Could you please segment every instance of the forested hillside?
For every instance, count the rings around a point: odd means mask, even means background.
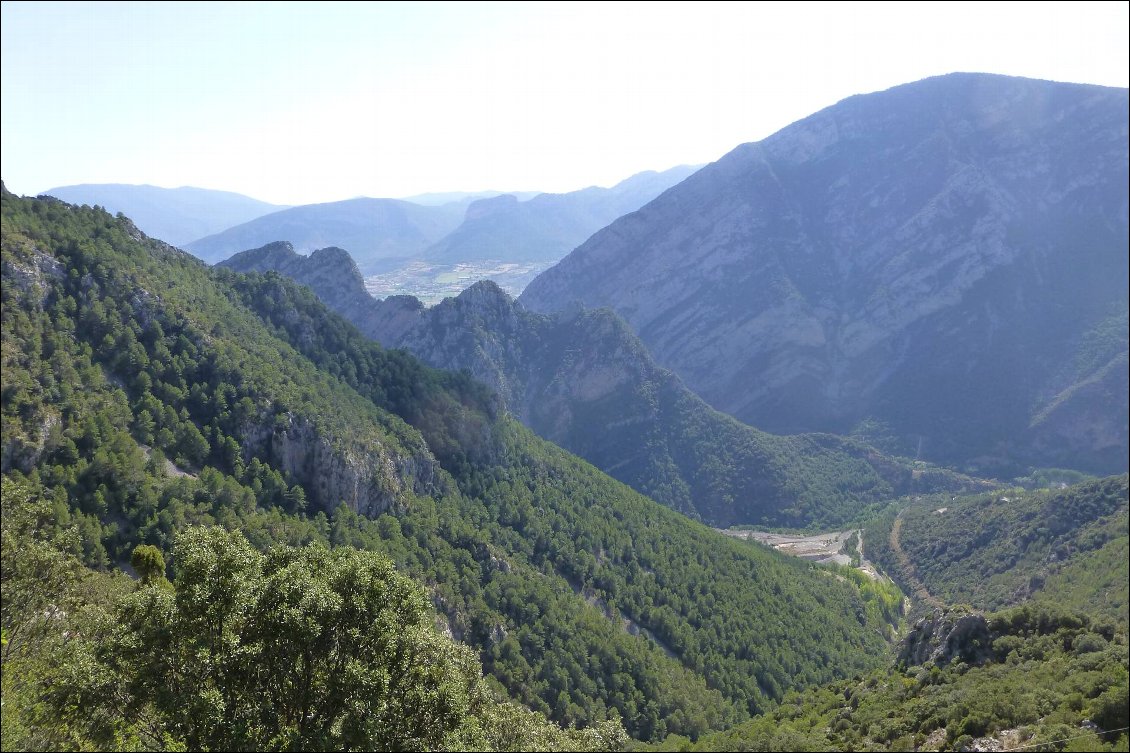
[[[887,629],[856,585],[802,562],[722,537],[639,495],[534,435],[499,411],[494,397],[468,377],[431,370],[403,352],[384,350],[327,309],[308,291],[277,275],[247,276],[210,268],[181,252],[146,238],[126,219],[53,201],[20,199],[3,191],[3,472],[48,504],[58,527],[75,532],[74,551],[84,565],[104,573],[127,563],[138,544],[154,545],[178,572],[177,535],[193,525],[239,529],[257,551],[283,545],[344,546],[382,553],[424,588],[448,633],[472,647],[493,679],[508,695],[563,724],[591,725],[618,716],[629,733],[643,740],[722,728],[766,707],[788,690],[850,675],[880,663]]]
[[[897,515],[878,522],[865,531],[865,548],[869,555],[902,582],[906,591],[913,591],[912,579],[919,580],[930,594],[948,603],[965,603],[984,610],[995,610],[1032,600],[1071,607],[1090,614],[1107,616],[1127,625],[1130,582],[1127,475],[1122,475],[1052,490],[1009,489],[969,497],[926,496]]]
[[[1126,751],[1130,660],[1128,653],[1127,479],[1126,475],[1081,483],[1065,489],[1012,489],[967,497],[927,496],[865,530],[864,550],[894,576],[914,601],[917,618],[888,667],[816,689],[787,694],[778,707],[728,731],[701,737],[696,743],[675,734],[650,750],[1011,750]]]
[[[662,744],[639,749],[700,751],[993,750],[1125,751],[1127,747],[1128,705],[1127,641],[1125,632],[1115,632],[1109,623],[1096,623],[1086,616],[1053,609],[1024,607],[996,614],[981,620],[983,645],[977,662],[958,660],[898,666],[805,692],[790,693],[774,711],[724,733],[706,736],[693,744],[684,738],[671,737]]]
[[[63,525],[53,504],[25,481],[3,477],[3,741],[5,750],[199,750],[330,749],[407,750],[617,750],[626,736],[615,719],[580,731],[559,729],[537,714],[494,697],[471,650],[439,634],[423,588],[397,572],[386,557],[349,548],[273,546],[265,555],[255,551],[241,534],[217,528],[188,528],[175,535],[172,553],[176,575],[170,584],[162,554],[150,544],[136,547],[130,561],[140,580],[83,567],[75,529]]]

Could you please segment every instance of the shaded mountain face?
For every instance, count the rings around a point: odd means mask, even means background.
[[[657,366],[632,330],[609,308],[551,316],[526,311],[492,282],[481,282],[429,309],[409,295],[377,301],[367,295],[355,265],[341,249],[324,249],[304,258],[282,243],[236,255],[222,264],[238,271],[277,271],[311,288],[325,303],[386,347],[404,348],[433,366],[456,371],[465,369],[497,392],[512,412],[541,436],[581,456],[614,477],[674,509],[717,526],[754,523],[795,526],[844,524],[869,503],[917,491],[973,488],[973,480],[889,457],[858,441],[827,435],[774,436],[747,426],[707,406],[672,373]]]
[[[179,246],[267,214],[281,210],[287,207],[267,203],[236,193],[189,187],[170,189],[146,185],[110,184],[82,184],[51,189],[43,193],[70,203],[81,205],[101,206],[111,213],[122,213],[130,217],[139,228],[148,235]]]
[[[1028,463],[1114,472],[1126,469],[1127,453],[1128,96],[1126,90],[973,74],[953,74],[845,100],[758,142],[739,147],[636,212],[603,229],[526,289],[519,301],[537,312],[609,305],[627,320],[656,357],[715,407],[770,431],[849,431],[863,424],[884,433],[904,452],[992,472],[1008,472]]]
[[[661,172],[649,171],[635,175],[610,188],[593,187],[562,194],[542,193],[526,201],[509,194],[480,199],[469,206],[463,223],[453,232],[427,250],[424,258],[437,263],[454,263],[492,259],[516,262],[546,262],[558,260],[598,230],[614,220],[639,208],[698,169],[690,166],[680,166]]]
[[[287,241],[302,253],[329,246],[351,248],[361,269],[366,272],[382,259],[417,256],[460,224],[465,209],[464,205],[422,206],[410,202],[391,199],[358,198],[344,201],[300,206],[273,213],[187,244],[186,249],[209,263],[215,263],[241,251],[277,241]]]

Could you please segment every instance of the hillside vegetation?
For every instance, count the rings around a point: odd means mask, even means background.
[[[1127,625],[1130,596],[1130,562],[1127,558],[1129,497],[1126,474],[1078,484],[1065,489],[1039,490],[1012,489],[958,498],[936,495],[925,498],[901,511],[898,541],[916,576],[930,593],[948,603],[965,603],[988,612],[1032,600],[1074,608],[1089,614],[1104,615]],[[865,530],[865,547],[868,555],[908,586],[904,566],[891,550],[892,517]]]
[[[889,571],[916,600],[914,613],[920,613],[889,665],[843,682],[789,694],[772,710],[732,729],[693,740],[674,734],[649,750],[922,750],[998,750],[1021,749],[1083,751],[1126,750],[1130,683],[1127,626],[1128,577],[1127,568],[1127,476],[1084,482],[1066,489],[1010,490],[958,498],[940,495],[923,498],[865,530],[864,551]]]
[[[75,552],[85,566],[104,573],[126,564],[139,544],[151,545],[177,563],[176,536],[193,525],[240,530],[254,549],[316,545],[379,552],[426,589],[444,630],[473,648],[492,682],[512,698],[564,725],[591,726],[617,717],[634,737],[653,740],[672,732],[693,736],[730,725],[780,699],[787,690],[850,675],[880,663],[886,629],[864,591],[813,566],[722,537],[641,496],[536,436],[499,411],[494,397],[469,377],[430,370],[404,352],[384,350],[327,310],[310,292],[278,276],[246,276],[214,269],[139,233],[127,219],[54,201],[21,199],[3,191],[3,473],[48,502],[58,526],[75,532]]]
[[[535,713],[494,697],[471,650],[439,634],[423,588],[397,572],[386,557],[349,548],[273,546],[265,555],[255,551],[242,535],[217,528],[187,528],[176,535],[173,547],[175,581],[166,581],[164,557],[153,546],[138,546],[131,559],[141,580],[89,570],[79,562],[76,530],[60,526],[50,503],[24,481],[3,478],[4,665],[3,749],[218,750],[311,749],[478,750],[616,750],[626,737],[618,722],[608,721],[582,731],[559,729]]]
[[[877,671],[817,689],[789,694],[775,710],[731,730],[701,738],[697,743],[673,735],[661,745],[639,749],[676,751],[1009,750],[1123,751],[1127,750],[1128,704],[1127,640],[1125,632],[1117,633],[1078,614],[1024,607],[992,615],[987,621],[989,648],[983,662],[974,665],[958,660],[940,666],[934,662]]]

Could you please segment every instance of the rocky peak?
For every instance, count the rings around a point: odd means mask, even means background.
[[[480,280],[462,291],[454,300],[456,305],[464,309],[483,312],[492,312],[496,314],[512,312],[516,304],[513,298],[492,280]]]
[[[354,277],[363,282],[363,278],[356,263],[347,251],[338,247],[331,246],[313,251],[308,258],[309,264],[315,264],[327,271],[331,270]]]
[[[301,256],[296,253],[292,244],[287,241],[276,241],[257,248],[243,251],[235,254],[228,259],[217,264],[240,272],[260,271],[278,269],[283,265],[293,264]]]

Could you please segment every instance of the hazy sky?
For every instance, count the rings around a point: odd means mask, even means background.
[[[612,183],[642,170],[713,161],[740,143],[757,140],[842,98],[953,71],[982,71],[1121,87],[1128,86],[1128,3],[833,3],[682,4],[260,3],[2,3],[2,85],[0,89],[2,176],[10,190],[24,195],[75,182],[147,183],[169,187],[190,185],[235,191],[280,204],[328,201],[357,196],[402,196],[429,191],[498,189],[562,191]]]

